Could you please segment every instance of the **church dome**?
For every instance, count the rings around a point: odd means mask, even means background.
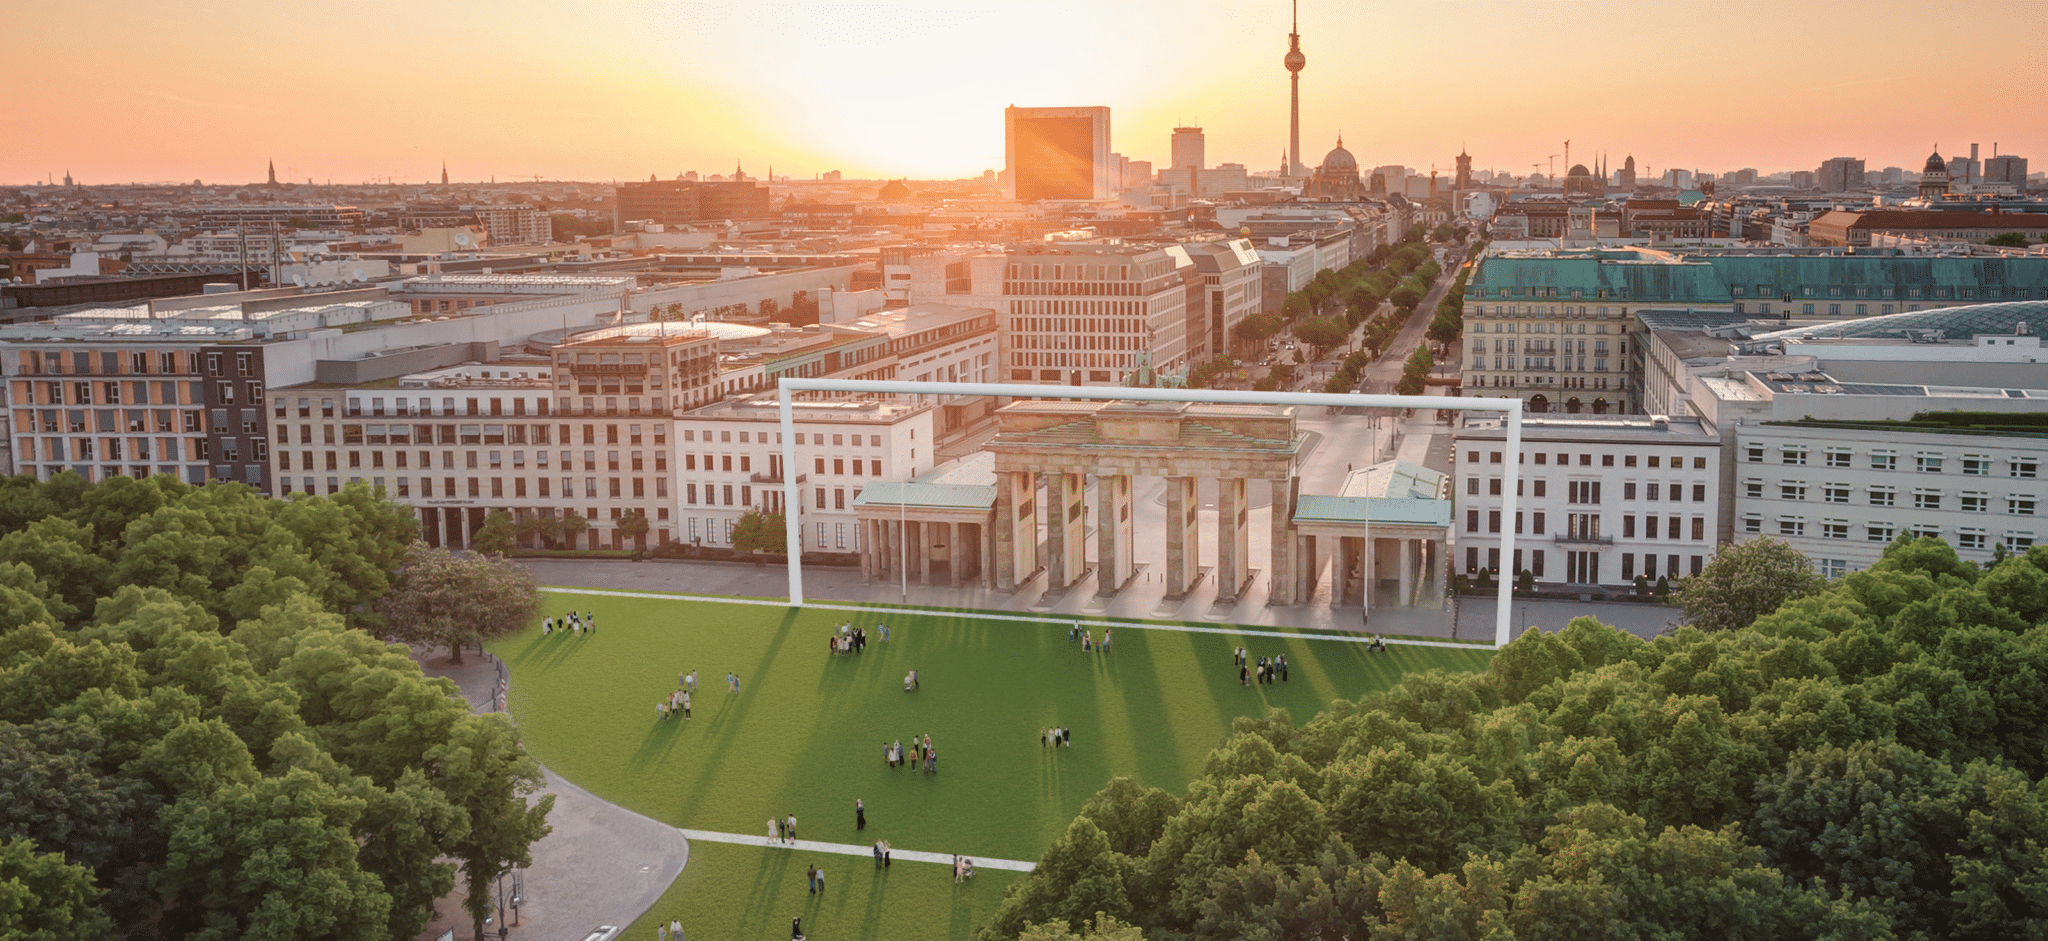
[[[1937,151],[1930,155],[1923,169],[1923,173],[1941,172],[1946,174],[1947,168],[1946,163]]]
[[[1568,170],[1568,176],[1573,177],[1590,177],[1591,174],[1588,168],[1582,164],[1575,164]]]
[[[1354,157],[1344,146],[1340,137],[1335,148],[1326,154],[1321,164],[1321,168],[1326,171],[1357,171],[1358,165]]]

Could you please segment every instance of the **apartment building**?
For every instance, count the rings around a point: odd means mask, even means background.
[[[1466,419],[1456,435],[1454,558],[1467,575],[1485,568],[1509,577],[1527,569],[1540,584],[1627,586],[1635,578],[1697,574],[1716,549],[1721,465],[1720,438],[1696,419],[1666,419],[1654,416],[1530,416],[1524,420],[1520,454],[1507,455],[1505,421],[1496,417]],[[1504,518],[1505,475],[1509,460],[1518,461],[1520,478],[1514,518]],[[1508,530],[1517,536],[1512,558],[1501,559],[1501,535]]]
[[[262,412],[265,351],[259,345],[235,343],[231,335],[176,328],[107,332],[47,327],[11,333],[5,345],[14,348],[0,359],[7,376],[11,471],[45,480],[68,469],[93,482],[116,476],[142,477],[167,473],[189,483],[230,480],[266,488],[267,447]]]

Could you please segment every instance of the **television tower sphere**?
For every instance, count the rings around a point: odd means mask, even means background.
[[[1305,57],[1298,47],[1290,49],[1284,59],[1285,68],[1292,73],[1298,73],[1305,68]]]

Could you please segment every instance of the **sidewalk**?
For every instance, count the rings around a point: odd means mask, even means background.
[[[534,865],[522,872],[524,899],[510,928],[510,938],[527,937],[545,941],[583,937],[599,924],[628,925],[658,901],[688,861],[689,842],[678,829],[605,801],[543,769],[546,781],[539,793],[556,795],[548,821],[553,831],[532,847]],[[415,647],[414,656],[428,676],[444,676],[456,682],[464,698],[479,712],[491,712],[499,676],[496,659],[467,651],[462,665],[451,664],[444,650],[423,651]],[[437,904],[437,916],[419,937],[433,940],[452,928],[459,939],[472,935],[471,923],[462,908],[463,895],[459,872],[457,891]],[[511,895],[512,878],[505,879],[506,897]]]

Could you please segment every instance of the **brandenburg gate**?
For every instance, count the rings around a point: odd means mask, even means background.
[[[1135,577],[1132,477],[1155,476],[1166,479],[1166,597],[1177,600],[1191,593],[1199,579],[1198,480],[1213,477],[1219,490],[1215,577],[1217,602],[1228,603],[1241,599],[1251,586],[1248,480],[1268,480],[1273,494],[1270,527],[1272,604],[1294,604],[1296,539],[1291,522],[1299,485],[1295,465],[1303,440],[1295,425],[1295,409],[1285,406],[1122,401],[1101,402],[1036,400],[1013,403],[998,410],[999,433],[983,447],[994,455],[996,488],[990,544],[994,588],[1010,593],[1037,575],[1037,476],[1045,476],[1048,591],[1064,592],[1087,577],[1085,478],[1097,477],[1097,594],[1113,595]]]

